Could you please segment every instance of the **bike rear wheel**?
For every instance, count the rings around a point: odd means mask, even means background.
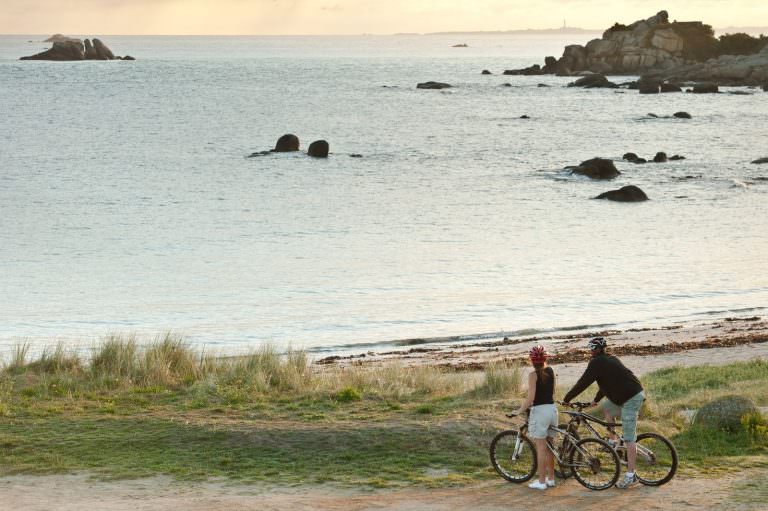
[[[537,468],[537,460],[535,447],[530,439],[516,430],[505,430],[495,436],[490,445],[490,457],[492,465],[498,474],[509,482],[522,483],[532,478]]]
[[[678,458],[676,450],[672,443],[664,437],[655,433],[643,433],[637,436],[637,450],[636,473],[639,481],[643,484],[649,486],[660,486],[670,481],[675,474],[678,466]]]
[[[573,444],[571,442],[566,436],[561,436],[561,444],[557,447],[557,451],[560,461],[554,471],[556,477],[562,479],[567,479],[573,475],[572,469],[568,464],[570,452],[573,448]],[[568,425],[564,424],[557,425],[559,430],[568,430]],[[568,432],[578,440],[579,438],[578,433],[574,430]]]
[[[620,463],[617,455],[613,448],[605,441],[595,438],[585,438],[576,443],[569,457],[569,462],[575,478],[585,487],[592,490],[604,490],[613,486],[619,478],[620,470]]]

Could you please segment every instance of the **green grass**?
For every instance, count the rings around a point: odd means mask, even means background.
[[[224,478],[237,481],[266,481],[279,484],[326,483],[372,486],[413,485],[453,485],[496,477],[489,466],[487,447],[496,431],[509,426],[502,413],[519,405],[521,368],[495,363],[479,374],[393,364],[374,367],[312,366],[303,352],[294,349],[283,355],[266,346],[243,357],[220,358],[194,352],[180,339],[167,335],[142,348],[129,338],[110,338],[94,348],[91,359],[83,359],[59,346],[30,361],[28,347],[18,346],[0,372],[0,475],[87,472],[102,478],[134,478],[162,474],[181,479]],[[744,432],[735,433],[690,429],[678,412],[723,394],[743,394],[766,405],[767,363],[755,361],[721,367],[675,368],[650,373],[643,379],[650,401],[639,430],[656,430],[672,438],[679,450],[682,473],[709,473],[765,465],[768,453],[764,438]]]

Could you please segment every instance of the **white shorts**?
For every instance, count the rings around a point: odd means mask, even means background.
[[[554,437],[555,433],[549,430],[549,426],[558,427],[558,412],[555,404],[545,404],[531,407],[528,423],[530,437],[536,439],[542,439],[549,436]]]

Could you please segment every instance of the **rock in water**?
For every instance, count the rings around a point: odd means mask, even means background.
[[[584,175],[593,179],[612,179],[621,174],[616,168],[612,160],[601,158],[594,158],[581,163],[575,167],[569,167],[573,173]]]
[[[638,83],[639,94],[659,94],[660,90],[660,84],[658,81],[645,79],[641,79]]]
[[[323,140],[319,140],[311,143],[308,148],[308,155],[313,157],[322,158],[327,158],[329,153],[329,145],[327,141]]]
[[[592,74],[583,77],[569,84],[568,87],[600,88],[618,88],[618,85],[609,81],[603,74]]]
[[[484,75],[491,75],[492,73],[488,70],[483,70],[481,74]]]
[[[82,43],[79,41],[54,42],[52,48],[48,50],[35,55],[20,58],[20,60],[39,60],[62,61],[75,61],[84,59],[84,48]]]
[[[273,152],[294,152],[299,150],[300,144],[299,138],[293,134],[285,134],[279,138],[274,149],[273,148]]]
[[[425,82],[417,84],[417,89],[443,89],[452,87],[450,84],[431,81],[427,81],[429,82]]]
[[[700,83],[696,83],[691,91],[694,93],[700,94],[707,93],[718,93],[719,89],[717,84],[710,82],[704,82]]]
[[[690,119],[692,118],[691,114],[688,113],[683,111],[681,111],[673,114],[673,117],[683,119]]]
[[[93,46],[99,60],[113,60],[116,58],[112,52],[100,39],[94,38],[93,41]]]
[[[754,404],[750,399],[741,396],[733,395],[722,397],[708,403],[698,410],[694,418],[693,425],[709,428],[734,432],[739,431],[742,427],[741,420],[744,415],[759,412]]]
[[[754,164],[764,164],[768,163],[768,157],[764,157],[766,158],[760,158],[755,160],[750,163]]]
[[[653,162],[658,163],[667,162],[668,158],[667,159],[667,154],[664,152],[657,152],[657,153],[654,157]]]
[[[637,154],[632,152],[628,152],[623,155],[622,159],[628,161],[632,162],[637,160],[638,159],[638,155]]]
[[[666,83],[662,83],[660,86],[660,92],[663,93],[667,93],[682,92],[682,88],[679,86],[675,84]]]
[[[640,202],[649,200],[646,194],[639,188],[633,185],[629,185],[616,190],[608,191],[599,195],[594,199],[604,199],[621,202]]]

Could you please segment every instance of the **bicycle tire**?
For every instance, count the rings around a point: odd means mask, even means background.
[[[572,448],[570,440],[566,437],[562,437],[562,442],[558,449],[558,455],[562,461],[557,463],[557,468],[555,468],[554,473],[557,478],[564,479],[570,478],[573,474],[572,467],[567,465],[568,461],[569,453]],[[578,440],[581,439],[576,431],[570,431],[570,434]],[[559,424],[557,429],[567,430],[568,425],[564,424]]]
[[[645,486],[660,486],[670,481],[674,476],[678,467],[678,456],[674,445],[664,436],[654,433],[642,433],[637,436],[638,451],[636,465],[636,473],[639,481]],[[644,448],[648,450],[650,455],[643,452]]]
[[[613,486],[619,478],[620,470],[620,462],[614,449],[607,442],[590,436],[577,442],[569,457],[569,462],[574,476],[578,482],[588,489],[599,491],[607,489]],[[602,478],[595,477],[603,474],[608,477]]]
[[[520,442],[518,449],[518,456],[514,458],[515,443],[520,433],[516,430],[505,430],[495,436],[490,445],[489,451],[492,466],[501,477],[510,482],[517,483],[522,483],[531,479],[537,471],[537,458],[535,446],[531,440],[525,435],[519,436]]]

